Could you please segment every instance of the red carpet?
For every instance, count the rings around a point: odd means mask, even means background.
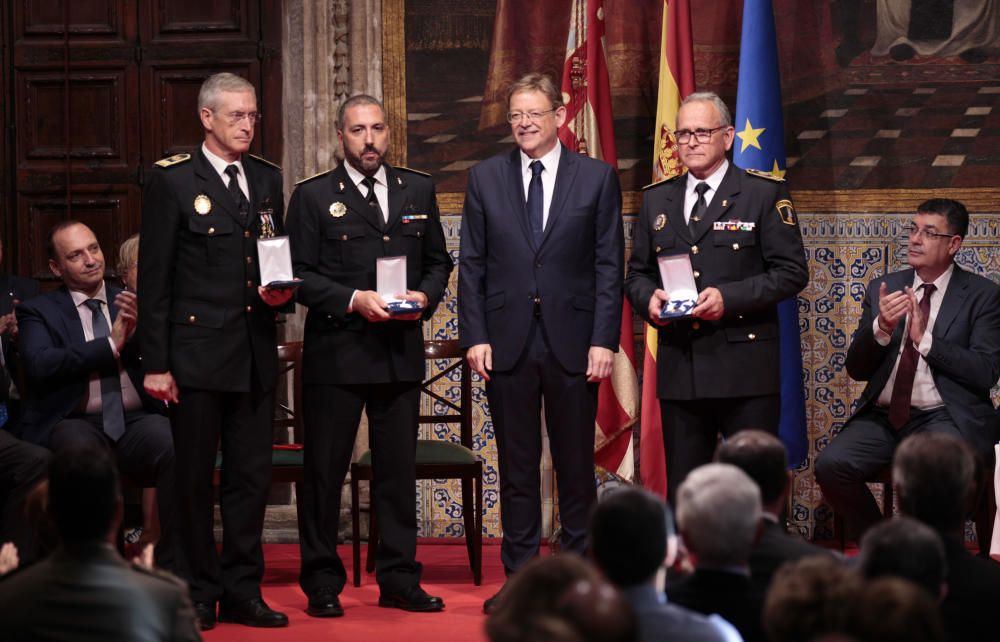
[[[282,629],[256,629],[234,624],[219,624],[214,630],[203,633],[206,642],[236,642],[347,641],[378,642],[382,641],[419,642],[484,641],[482,603],[499,589],[504,579],[499,546],[483,542],[483,584],[477,587],[473,584],[464,539],[439,543],[421,543],[418,547],[417,559],[424,564],[422,584],[427,591],[444,599],[447,608],[442,613],[420,614],[377,607],[379,591],[373,575],[363,574],[361,588],[353,587],[350,564],[351,545],[340,546],[338,552],[348,568],[348,583],[340,597],[345,610],[345,617],[329,619],[311,618],[305,614],[306,598],[298,586],[299,550],[297,545],[265,545],[266,572],[263,587],[263,597],[271,607],[289,614],[290,627]]]

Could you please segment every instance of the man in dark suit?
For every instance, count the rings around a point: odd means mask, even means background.
[[[178,642],[200,640],[193,611],[185,585],[170,574],[126,563],[110,544],[120,525],[123,510],[117,472],[105,449],[90,449],[71,447],[54,455],[49,476],[48,507],[60,539],[60,544],[50,557],[3,580],[0,584],[0,640],[75,640],[80,642],[113,640]]]
[[[759,489],[743,471],[731,464],[711,463],[693,469],[677,491],[677,511],[678,529],[695,568],[691,575],[669,581],[666,590],[669,601],[706,615],[717,614],[732,624],[747,642],[763,642],[765,638],[762,626],[764,593],[752,583],[748,561],[759,532],[762,508]]]
[[[513,84],[508,93],[508,120],[518,148],[480,163],[470,171],[462,219],[459,279],[459,336],[471,367],[484,378],[496,435],[501,487],[501,516],[504,534],[501,557],[508,576],[537,556],[541,533],[540,464],[542,400],[552,457],[558,481],[562,547],[566,551],[584,552],[589,509],[594,501],[593,454],[598,380],[609,376],[619,341],[624,247],[620,187],[614,167],[571,151],[560,144],[556,133],[567,117],[560,93],[548,76],[533,72]],[[494,598],[483,606],[489,612]]]
[[[996,639],[996,600],[1000,592],[1000,563],[972,555],[965,547],[964,525],[975,485],[975,457],[966,440],[948,433],[924,432],[905,439],[896,451],[892,470],[900,511],[930,526],[941,536],[948,570],[947,591],[941,604],[943,617],[950,639],[974,642]],[[989,542],[980,542],[980,546],[988,546]]]
[[[300,518],[302,559],[300,585],[309,598],[307,613],[320,618],[344,615],[338,597],[347,575],[336,551],[341,494],[363,408],[367,412],[373,459],[372,506],[380,524],[375,573],[380,589],[379,606],[415,611],[439,611],[445,606],[440,598],[428,595],[420,586],[420,565],[415,561],[416,538],[415,454],[421,383],[424,373],[422,320],[429,320],[443,295],[454,263],[447,251],[439,217],[433,182],[423,173],[388,166],[383,160],[391,140],[383,106],[374,98],[362,94],[345,100],[338,113],[337,132],[345,160],[335,169],[299,183],[290,201],[288,222],[296,277],[303,279],[299,301],[310,308],[305,325],[303,364],[305,439],[305,477]],[[378,291],[377,264],[382,257],[405,257],[405,292]],[[394,296],[417,304],[420,310],[391,315],[387,298]]]
[[[247,153],[259,118],[254,86],[239,76],[222,72],[205,80],[199,94],[199,111],[205,141],[193,155],[180,154],[157,162],[144,190],[138,286],[142,296],[138,333],[146,371],[145,388],[153,397],[171,403],[171,420],[178,467],[177,490],[178,512],[179,575],[188,582],[202,628],[215,626],[217,602],[221,601],[218,619],[250,626],[275,627],[288,625],[286,615],[271,610],[261,598],[260,582],[264,572],[261,535],[271,474],[272,426],[278,369],[276,347],[276,310],[292,299],[292,290],[271,290],[261,287],[257,248],[257,238],[282,232],[283,208],[282,181],[278,167]],[[220,559],[213,537],[213,469],[221,438],[222,465],[220,499],[224,538]]]
[[[657,393],[661,405],[669,498],[675,498],[676,489],[690,470],[712,459],[720,432],[727,437],[742,429],[758,428],[777,435],[780,406],[778,303],[800,291],[809,280],[801,235],[784,180],[770,174],[735,168],[725,158],[735,136],[728,109],[719,97],[709,92],[688,95],[678,111],[676,133],[680,155],[688,174],[649,186],[644,194],[624,289],[634,309],[658,328]],[[699,298],[689,316],[671,321],[660,319],[660,311],[671,298],[660,278],[658,259],[679,255],[689,255]]]
[[[933,199],[920,204],[909,228],[908,262],[911,268],[876,278],[869,285],[863,303],[861,318],[848,351],[846,369],[853,380],[868,381],[854,413],[834,440],[820,453],[816,463],[816,477],[827,500],[842,513],[856,537],[882,517],[865,482],[891,463],[894,450],[908,436],[924,432],[944,432],[966,439],[985,465],[992,468],[997,419],[989,392],[1000,376],[1000,288],[990,280],[963,270],[953,262],[968,228],[968,214],[962,203],[947,199]]]
[[[47,449],[20,440],[10,434],[5,430],[0,429],[0,543],[11,542],[15,545],[21,564],[31,564],[39,552],[38,540],[25,514],[25,501],[31,491],[45,476],[50,453]]]
[[[762,506],[762,531],[750,557],[749,564],[753,581],[762,593],[766,592],[775,573],[782,564],[812,555],[833,555],[829,550],[814,545],[797,536],[789,534],[782,517],[790,488],[790,476],[785,446],[775,435],[759,430],[745,430],[737,433],[720,445],[717,454],[717,461],[736,466],[745,472],[757,485],[761,492]]]
[[[94,233],[84,224],[71,220],[55,224],[48,237],[49,267],[62,281],[64,286],[20,304],[17,309],[20,332],[19,345],[28,385],[23,418],[24,439],[57,452],[72,447],[104,448],[113,451],[121,471],[139,485],[157,487],[162,536],[156,551],[158,564],[171,569],[174,564],[174,454],[169,425],[162,406],[142,391],[143,374],[133,334],[136,325],[136,295],[104,284],[105,259]]]
[[[40,284],[34,279],[7,274],[0,274],[0,426],[16,436],[20,436],[20,392],[16,387],[18,375],[16,368],[16,346],[18,330],[15,308],[17,304],[38,295]],[[3,252],[2,240],[0,243],[0,262],[2,262]]]
[[[673,640],[696,642],[721,642],[740,639],[734,627],[717,615],[706,616],[668,602],[658,586],[658,571],[673,564],[669,551],[676,550],[675,534],[672,514],[661,498],[641,489],[626,487],[604,495],[594,509],[590,524],[591,555],[607,579],[620,589],[638,619],[641,638],[644,642],[667,642]]]

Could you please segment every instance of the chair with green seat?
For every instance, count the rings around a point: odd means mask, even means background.
[[[468,556],[475,586],[481,585],[482,541],[482,463],[473,452],[471,385],[470,369],[457,340],[435,340],[424,342],[424,361],[447,360],[451,363],[421,383],[421,392],[437,402],[434,406],[443,407],[446,414],[419,415],[419,424],[459,423],[460,443],[433,439],[418,439],[416,450],[416,479],[461,479],[463,516]],[[366,451],[351,466],[353,557],[354,586],[360,586],[360,527],[359,482],[366,479],[370,484],[372,479],[371,451]],[[460,398],[455,403],[434,391],[434,384],[456,371],[460,372]],[[373,506],[369,513],[369,542],[366,560],[366,572],[373,572],[378,538],[377,516]]]
[[[277,345],[277,354],[279,369],[278,383],[279,387],[291,380],[291,397],[287,403],[276,402],[273,424],[274,428],[292,429],[292,443],[275,443],[272,447],[272,483],[296,483],[296,498],[299,494],[298,484],[303,478],[304,456],[302,442],[303,433],[301,372],[302,368],[302,341],[295,341]],[[213,479],[215,485],[219,485],[222,457],[221,451],[217,454]]]

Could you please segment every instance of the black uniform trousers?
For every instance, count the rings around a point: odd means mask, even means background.
[[[325,586],[341,592],[346,580],[346,571],[336,549],[338,535],[342,488],[349,467],[362,410],[367,413],[373,472],[371,502],[378,521],[379,538],[376,560],[376,579],[382,592],[397,593],[419,583],[421,566],[416,561],[416,505],[415,460],[420,394],[420,382],[383,383],[339,385],[307,384],[303,391],[305,430],[305,479],[301,491],[300,535],[302,558],[299,584],[308,596]]]
[[[741,430],[758,429],[777,435],[780,410],[780,394],[726,398],[706,398],[691,400],[678,400],[660,399],[660,405],[666,463],[668,499],[672,505],[676,506],[676,493],[679,486],[693,469],[712,461],[717,447],[719,434],[726,438]]]
[[[856,414],[818,456],[815,466],[815,474],[824,496],[845,519],[845,523],[853,536],[860,537],[866,529],[883,518],[878,506],[866,483],[892,462],[894,453],[900,442],[908,436],[925,432],[935,432],[951,434],[959,438],[964,438],[944,406],[927,410],[912,409],[910,418],[898,432],[891,427],[888,418],[888,408],[871,406]]]
[[[140,410],[125,412],[125,432],[116,443],[104,432],[101,414],[72,415],[60,421],[53,426],[49,439],[49,448],[54,452],[69,448],[95,448],[106,449],[112,453],[121,475],[139,487],[155,487],[157,491],[157,505],[161,530],[160,539],[154,550],[156,565],[172,571],[176,568],[176,549],[175,458],[169,422],[166,416]]]
[[[583,553],[586,548],[586,534],[590,510],[596,498],[594,471],[595,425],[598,383],[588,383],[586,373],[571,373],[564,370],[550,350],[545,327],[539,318],[531,326],[525,350],[511,371],[492,372],[486,388],[497,443],[503,536],[501,559],[508,575],[517,571],[538,555],[541,536],[540,462],[542,453],[541,416],[543,398],[546,427],[557,481],[562,550]]]
[[[16,546],[21,565],[31,564],[40,552],[37,538],[24,512],[26,498],[35,485],[47,475],[49,451],[39,446],[19,440],[4,429],[0,429],[0,542],[12,541]]]
[[[180,387],[180,403],[171,406],[171,420],[177,462],[178,548],[179,575],[189,583],[191,597],[194,602],[222,602],[233,604],[260,597],[260,583],[265,569],[261,541],[266,505],[271,479],[275,390],[263,391],[254,372],[250,392],[230,392]],[[222,454],[219,499],[223,531],[222,552],[218,552],[214,541],[213,478],[216,456],[220,449]]]

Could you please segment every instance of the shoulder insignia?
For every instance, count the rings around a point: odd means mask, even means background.
[[[270,166],[279,171],[282,171],[282,168],[278,165],[260,156],[248,153],[247,155],[265,164]]]
[[[432,177],[431,174],[418,170],[406,167],[400,166],[393,166],[393,168],[398,170],[410,172],[416,174],[427,177]]]
[[[785,179],[772,173],[754,169],[745,169],[746,173],[757,177],[762,178],[776,182],[785,182]]]
[[[644,191],[662,184],[671,182],[685,175],[684,173],[665,178],[660,180],[649,184],[642,187],[641,190]]]
[[[163,168],[167,168],[190,160],[191,155],[187,153],[181,153],[156,161],[154,164],[159,167]]]
[[[300,180],[295,183],[296,186],[301,184],[326,175],[335,170],[329,169],[324,171],[323,171],[308,177]]]

